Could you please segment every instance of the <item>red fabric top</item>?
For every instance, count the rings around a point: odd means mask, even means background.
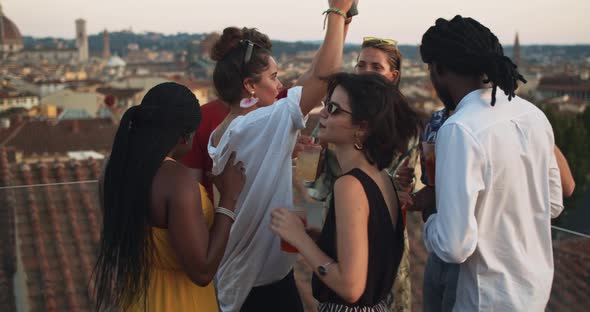
[[[191,151],[182,159],[182,163],[189,168],[201,169],[203,173],[203,179],[202,184],[205,188],[211,201],[214,202],[213,184],[211,180],[207,177],[207,173],[212,171],[212,161],[208,153],[207,148],[209,140],[211,134],[224,119],[230,111],[228,106],[222,101],[217,99],[201,106],[202,116],[201,122],[193,138]]]

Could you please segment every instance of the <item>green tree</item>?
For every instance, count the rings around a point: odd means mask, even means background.
[[[578,206],[585,193],[587,187],[590,168],[590,109],[586,109],[584,113],[575,115],[562,113],[550,108],[545,108],[544,112],[551,123],[554,131],[555,141],[566,157],[576,183],[576,188],[572,197],[564,200],[564,204],[567,209],[563,213],[565,216]]]

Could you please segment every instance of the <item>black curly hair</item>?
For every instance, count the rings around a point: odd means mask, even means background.
[[[376,166],[381,170],[389,166],[396,154],[403,154],[407,151],[408,143],[412,138],[417,136],[419,123],[418,116],[409,105],[408,101],[394,84],[381,75],[373,73],[363,74],[338,73],[328,77],[328,100],[338,86],[343,88],[347,94],[350,102],[353,124],[363,124],[367,126],[367,132],[362,142],[364,154],[369,163]]]

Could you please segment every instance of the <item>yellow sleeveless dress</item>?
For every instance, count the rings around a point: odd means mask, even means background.
[[[215,312],[219,311],[213,282],[205,287],[198,286],[192,282],[183,270],[177,259],[170,242],[167,229],[152,227],[155,250],[154,268],[152,266],[150,286],[147,295],[147,308],[144,310],[142,298],[139,300],[137,306],[131,307],[130,311],[148,311],[152,312],[175,311],[188,311],[207,312],[211,311]],[[205,189],[202,185],[199,185],[201,194],[202,207],[208,226],[212,226],[214,215],[214,209]]]

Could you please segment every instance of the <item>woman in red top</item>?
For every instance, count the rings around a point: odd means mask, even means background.
[[[214,203],[213,182],[206,174],[212,170],[212,161],[207,151],[207,145],[211,134],[229,113],[229,107],[222,101],[217,99],[201,106],[201,110],[203,118],[193,138],[191,151],[182,159],[182,163],[188,168],[197,181],[205,187],[210,200]]]

